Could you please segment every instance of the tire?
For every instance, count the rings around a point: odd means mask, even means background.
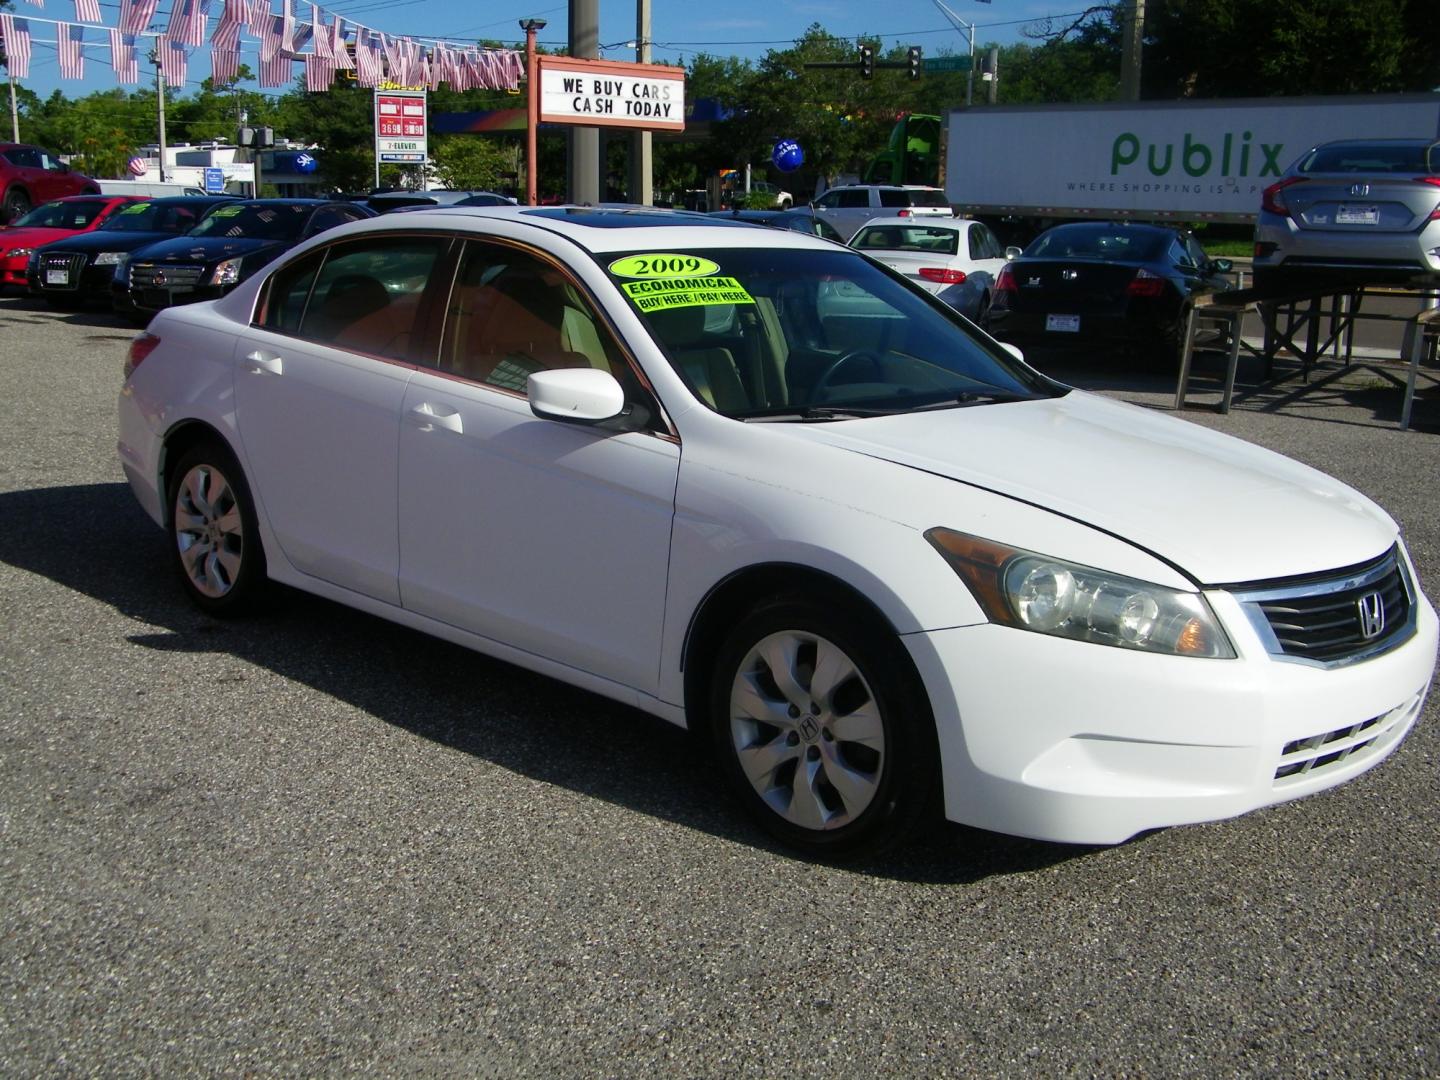
[[[873,855],[906,836],[937,806],[939,790],[938,752],[931,709],[912,663],[894,633],[850,612],[796,597],[777,600],[752,611],[733,628],[721,648],[711,677],[708,717],[712,744],[728,787],[758,825],[782,842],[813,856],[837,859]]]
[[[28,212],[33,207],[27,192],[23,188],[13,187],[5,194],[3,202],[0,206],[0,223],[10,224]]]
[[[254,506],[240,466],[228,449],[215,442],[203,442],[184,453],[170,472],[167,486],[170,545],[175,567],[187,595],[200,609],[216,617],[235,617],[256,609],[267,588],[266,561],[260,539]]]

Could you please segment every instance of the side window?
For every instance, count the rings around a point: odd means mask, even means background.
[[[6,156],[13,166],[24,168],[41,168],[40,156],[38,152],[32,148],[20,147],[8,151]]]
[[[848,190],[840,192],[838,206],[842,208],[869,208],[869,191],[862,189],[860,190]]]
[[[1186,266],[1191,265],[1191,259],[1184,245],[1181,241],[1177,240],[1171,244],[1167,253],[1167,257],[1172,264],[1180,266]]]
[[[1198,267],[1204,267],[1209,261],[1203,247],[1195,237],[1191,235],[1185,237],[1185,245],[1191,262]]]
[[[317,211],[311,221],[307,235],[314,235],[339,225],[357,219],[348,215],[342,208],[334,207],[326,207]]]
[[[436,262],[449,241],[440,237],[373,237],[332,246],[315,280],[298,332],[304,339],[383,358],[405,360],[409,352],[421,298]]]
[[[291,335],[298,332],[317,272],[324,259],[325,251],[321,250],[310,254],[283,268],[273,275],[266,286],[267,292],[257,323],[266,329]]]
[[[471,240],[464,250],[447,310],[440,353],[440,369],[480,383],[524,394],[529,374],[545,369],[590,367],[612,372],[624,387],[628,400],[635,401],[641,396],[639,385],[605,326],[596,316],[586,297],[554,266],[524,251],[498,244]]]
[[[817,206],[829,209],[837,208],[840,204],[840,197],[841,193],[837,191],[829,191],[815,201]]]
[[[911,206],[907,191],[901,190],[887,190],[883,189],[879,191],[880,205],[887,208],[901,208]]]

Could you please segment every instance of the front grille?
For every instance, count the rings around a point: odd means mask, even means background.
[[[1411,587],[1395,548],[1371,563],[1326,574],[1235,590],[1236,594],[1271,654],[1328,665],[1349,662],[1381,653],[1407,640],[1414,632],[1414,609]]]
[[[1304,778],[1338,767],[1345,763],[1357,764],[1384,751],[1398,740],[1418,713],[1422,695],[1416,695],[1409,702],[1386,713],[1346,727],[1289,742],[1284,746],[1274,776],[1277,787],[1300,782]]]
[[[81,283],[80,278],[88,257],[82,253],[59,253],[42,253],[39,262],[39,283],[44,288],[57,291],[68,291],[77,289]],[[52,283],[48,280],[50,271],[66,271],[67,279],[65,284]]]
[[[204,270],[204,266],[138,263],[131,266],[130,279],[132,288],[192,288],[199,283]]]

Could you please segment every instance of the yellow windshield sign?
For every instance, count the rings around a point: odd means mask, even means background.
[[[641,312],[651,312],[682,307],[745,304],[753,304],[754,300],[734,277],[711,276],[707,277],[680,277],[631,281],[622,284],[621,288]]]
[[[612,262],[608,268],[611,274],[624,278],[650,279],[703,276],[717,273],[721,267],[713,261],[695,256],[672,253],[653,253],[626,257]]]

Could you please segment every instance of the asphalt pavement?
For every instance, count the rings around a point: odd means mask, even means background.
[[[868,865],[839,868],[804,862],[764,842],[725,802],[710,768],[678,729],[467,651],[297,593],[251,621],[214,623],[191,609],[170,577],[163,536],[136,507],[115,460],[114,407],[129,330],[105,316],[56,313],[12,297],[0,300],[0,1027],[0,1075],[834,1076],[1432,1076],[1440,1074],[1440,707],[1434,695],[1414,733],[1385,764],[1338,790],[1222,823],[1154,832],[1115,848],[1067,848],[939,825],[906,850]],[[1402,523],[1432,601],[1440,588],[1440,401],[1422,394],[1414,432],[1395,430],[1400,396],[1383,374],[1357,370],[1298,394],[1298,384],[1244,393],[1228,417],[1198,408],[1184,418],[1272,447],[1337,475],[1378,500]],[[1069,362],[1059,376],[1161,409],[1174,394],[1162,375]]]

